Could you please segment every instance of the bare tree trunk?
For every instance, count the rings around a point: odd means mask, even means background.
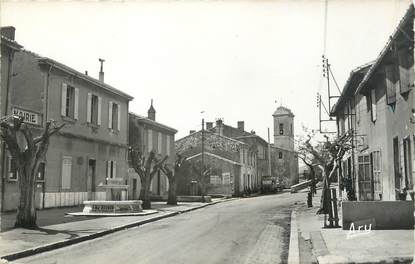
[[[30,161],[29,164],[18,169],[19,173],[19,202],[17,210],[17,214],[15,223],[15,227],[21,227],[31,229],[37,228],[37,223],[36,225],[37,218],[35,202],[36,186],[36,175],[33,174],[30,168]]]
[[[168,197],[167,204],[170,205],[177,205],[177,200],[176,187],[176,178],[175,176],[171,176],[169,177],[168,178],[169,184]]]
[[[143,204],[142,203],[143,209],[151,209],[150,189],[151,180],[146,174],[145,180],[144,178],[143,183],[141,186],[140,199],[142,200]]]

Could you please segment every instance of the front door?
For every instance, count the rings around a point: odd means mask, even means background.
[[[399,160],[399,144],[398,137],[395,137],[393,140],[393,162],[394,166],[395,186],[395,192],[396,200],[400,200],[399,197],[401,180],[401,176]]]
[[[93,200],[95,199],[96,185],[95,181],[96,169],[96,160],[92,159],[89,159],[88,166],[88,200]]]
[[[373,186],[372,176],[370,168],[370,156],[368,155],[360,155],[362,156],[358,156],[358,171],[359,193],[359,199],[362,200],[373,200],[373,190],[372,186]]]

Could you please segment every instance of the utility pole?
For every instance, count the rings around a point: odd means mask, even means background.
[[[271,152],[270,137],[270,130],[268,127],[268,173],[270,177],[271,175]]]
[[[201,138],[202,136],[201,141],[201,148],[202,146],[201,155],[201,172],[200,170],[201,175],[199,176],[201,176],[201,180],[203,183],[205,179],[203,179],[204,175],[203,176],[204,168],[204,139],[205,141],[204,134],[204,118],[202,118],[202,128],[201,135],[202,133]]]

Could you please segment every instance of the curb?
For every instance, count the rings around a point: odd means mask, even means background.
[[[300,263],[299,248],[298,233],[298,229],[296,219],[296,212],[294,209],[291,214],[290,235],[289,251],[288,256],[288,264],[296,264]]]
[[[128,224],[112,228],[107,230],[84,236],[68,240],[64,240],[32,248],[13,253],[8,254],[3,256],[0,256],[0,260],[4,259],[8,261],[11,261],[41,253],[61,248],[82,242],[98,238],[110,234],[130,228],[139,226],[156,221],[192,211],[213,205],[224,202],[229,201],[236,200],[233,198],[230,199],[220,200],[180,211],[168,213],[160,216],[156,216],[152,218],[135,222]]]

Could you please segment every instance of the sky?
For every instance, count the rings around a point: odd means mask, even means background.
[[[98,78],[99,66],[98,58],[104,58],[105,82],[133,96],[134,100],[130,104],[130,111],[145,116],[153,98],[157,121],[177,129],[176,139],[186,136],[190,130],[201,129],[201,118],[212,122],[221,117],[225,124],[236,126],[237,121],[245,121],[245,131],[253,130],[267,140],[267,128],[271,128],[271,142],[273,131],[273,121],[272,114],[278,106],[283,105],[291,109],[295,115],[294,129],[296,134],[301,134],[303,125],[311,129],[318,128],[319,122],[316,100],[317,92],[321,92],[327,106],[326,89],[322,80],[321,58],[324,48],[325,0],[312,0],[192,1],[188,0],[176,1],[13,1],[1,1],[0,25],[16,27],[16,40],[28,50],[61,62],[81,72],[88,71],[90,76]],[[337,83],[342,88],[351,70],[376,58],[409,6],[411,0],[328,0],[326,46],[326,56],[329,60]]]

